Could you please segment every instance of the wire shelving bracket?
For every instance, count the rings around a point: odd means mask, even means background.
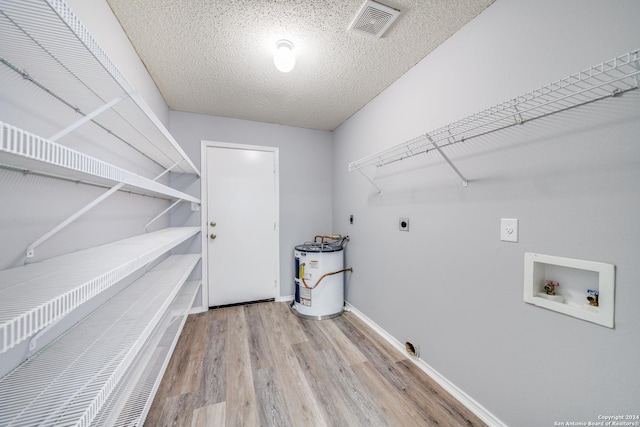
[[[349,164],[349,172],[359,170],[369,166],[379,167],[434,150],[438,151],[461,178],[465,187],[468,182],[447,156],[443,153],[442,148],[456,143],[540,118],[562,111],[606,98],[619,96],[625,92],[640,88],[640,48],[559,80],[477,113],[374,154],[364,157]],[[381,192],[379,186],[373,185]],[[373,184],[372,179],[366,178]]]
[[[72,223],[77,219],[118,191],[124,187],[126,183],[120,182],[64,220],[52,229],[28,246],[26,250],[26,258],[30,259],[34,257],[36,248]],[[154,178],[152,181],[156,181],[177,166],[179,164],[177,162]],[[171,207],[163,212],[151,221],[152,223],[173,207],[180,203],[182,198],[174,203]],[[146,233],[149,223],[144,228]]]
[[[153,218],[148,222],[147,222],[143,228],[145,232],[148,232],[148,229],[150,226],[152,224],[169,212],[175,207],[182,203],[184,201],[182,200],[177,200],[171,205]]]

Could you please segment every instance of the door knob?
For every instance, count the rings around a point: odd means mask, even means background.
[[[211,239],[215,239],[217,237],[216,234],[211,234],[210,237]]]
[[[215,227],[216,226],[216,222],[212,221],[211,220],[210,225],[211,227]]]

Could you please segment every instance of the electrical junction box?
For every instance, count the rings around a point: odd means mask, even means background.
[[[512,242],[518,242],[518,219],[509,219],[501,218],[501,228],[500,237],[501,241]]]

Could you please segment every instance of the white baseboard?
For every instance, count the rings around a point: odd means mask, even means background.
[[[456,399],[490,427],[506,427],[508,426],[496,417],[485,408],[452,383],[421,359],[413,357],[407,357],[412,362],[428,375]],[[400,342],[352,305],[346,301],[346,310],[351,312],[369,326],[383,338],[402,353],[406,354],[405,348],[404,344]]]
[[[280,296],[275,298],[275,302],[286,302],[291,301],[294,299],[294,295],[291,295],[287,296]]]
[[[209,307],[199,306],[197,307],[193,307],[189,310],[188,315],[202,313],[208,311]]]

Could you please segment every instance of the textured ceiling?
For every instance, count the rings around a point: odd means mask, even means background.
[[[112,9],[171,109],[176,110],[332,131],[488,6],[494,0],[383,0],[382,3],[401,11],[400,16],[380,39],[350,32],[347,28],[363,4],[363,0],[106,0]],[[294,42],[297,66],[289,73],[280,73],[273,64],[273,52],[277,41],[284,38]]]

